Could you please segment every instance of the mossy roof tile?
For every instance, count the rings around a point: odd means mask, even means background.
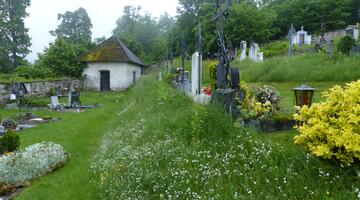
[[[113,36],[111,37],[94,48],[86,52],[78,58],[82,62],[90,63],[88,62],[128,62],[136,64],[141,66],[145,66],[143,62],[133,53],[132,53],[117,37]]]

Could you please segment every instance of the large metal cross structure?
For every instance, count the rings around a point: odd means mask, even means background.
[[[288,36],[290,44],[288,52],[288,56],[292,56],[293,54],[293,48],[294,44],[293,42],[296,32],[296,31],[293,24],[291,24],[290,31],[289,29]]]
[[[218,37],[218,42],[219,50],[218,54],[219,64],[217,72],[218,87],[221,88],[228,88],[228,76],[230,72],[230,60],[228,54],[228,50],[226,47],[225,43],[223,26],[224,22],[227,18],[229,16],[229,12],[232,5],[232,0],[217,0],[216,5],[215,3],[216,10],[216,14],[214,17],[213,21],[215,21],[217,30],[216,30]],[[225,6],[222,5],[226,2]]]

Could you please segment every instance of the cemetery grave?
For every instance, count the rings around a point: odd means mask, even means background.
[[[353,9],[359,5],[356,0],[343,1],[329,0],[329,4],[315,0],[289,1],[245,1],[217,0],[213,2],[179,1],[178,18],[165,14],[156,19],[150,13],[142,14],[141,7],[125,6],[123,14],[117,21],[111,39],[91,37],[92,24],[84,8],[58,15],[62,21],[57,29],[49,32],[56,38],[33,64],[4,52],[0,60],[0,107],[0,143],[0,200],[17,199],[253,199],[360,199],[360,139],[359,135],[360,57],[359,28],[360,10]],[[84,31],[83,39],[69,37],[61,31],[75,28],[65,26],[76,13],[81,13],[87,23],[77,23]],[[9,51],[10,43],[1,47],[0,51]],[[26,36],[24,41],[18,41],[27,51]],[[6,18],[5,6],[0,8]],[[25,16],[27,4],[22,9]],[[152,63],[150,68],[143,63]],[[93,89],[101,92],[87,91]]]

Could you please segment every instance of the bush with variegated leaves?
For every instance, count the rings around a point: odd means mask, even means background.
[[[336,86],[322,94],[327,98],[325,102],[313,104],[310,108],[306,106],[302,107],[299,111],[299,113],[294,115],[295,119],[301,123],[298,127],[300,134],[295,137],[295,143],[302,145],[307,147],[313,155],[327,159],[335,159],[347,164],[358,162],[360,161],[360,80],[348,84],[344,87]]]

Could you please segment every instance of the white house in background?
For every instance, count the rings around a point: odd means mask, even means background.
[[[351,36],[353,39],[358,40],[359,40],[359,24],[355,25],[352,25],[348,26],[345,30],[345,34]]]
[[[88,89],[92,89],[100,91],[108,91],[113,90],[120,91],[125,90],[135,83],[140,77],[145,66],[143,62],[135,55],[116,37],[112,35],[112,37],[103,42],[97,46],[93,49],[87,52],[80,56],[79,60],[87,65],[83,73],[86,77],[84,84],[84,87]]]
[[[308,35],[307,31],[304,31],[304,27],[302,26],[300,31],[296,32],[296,34],[293,41],[293,44],[300,45],[310,45],[312,42],[312,36],[310,35]]]

